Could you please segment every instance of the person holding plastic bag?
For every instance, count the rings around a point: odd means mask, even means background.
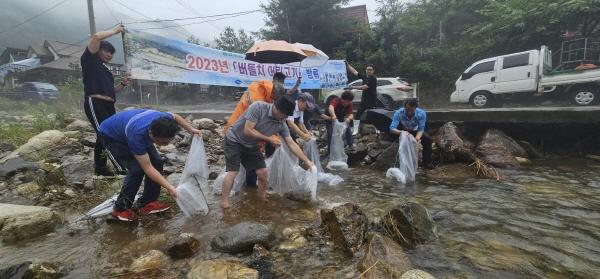
[[[306,142],[310,140],[312,136],[312,134],[305,125],[304,112],[309,111],[314,111],[316,107],[314,98],[311,94],[307,93],[301,93],[295,102],[295,108],[292,115],[287,118],[287,124],[291,132],[292,138],[296,139],[298,137],[302,138]]]
[[[434,167],[431,160],[432,150],[432,138],[425,132],[426,124],[426,112],[418,107],[418,101],[415,99],[409,99],[404,102],[404,106],[396,111],[395,111],[390,128],[390,133],[400,136],[402,131],[406,131],[415,137],[416,142],[422,144],[423,150],[422,166],[427,169],[433,169]]]
[[[347,91],[349,90],[343,92],[340,98],[335,98],[330,101],[328,107],[326,114],[330,116],[331,120],[326,123],[328,154],[332,153],[331,152],[331,144],[335,121],[340,122],[347,126],[349,126],[353,119],[353,103],[354,96],[351,91]],[[345,145],[352,145],[353,141],[351,129],[346,129],[344,133],[344,139]]]
[[[416,171],[418,163],[417,147],[417,143],[414,136],[406,131],[401,131],[399,142],[399,145],[397,157],[397,167],[387,169],[386,177],[393,178],[397,181],[403,184],[410,182],[414,182],[416,177]]]
[[[229,199],[229,193],[240,168],[240,165],[244,166],[246,170],[256,170],[258,181],[259,195],[265,202],[267,198],[268,174],[264,158],[259,148],[259,142],[267,142],[274,146],[280,146],[280,140],[271,136],[278,133],[286,142],[289,146],[292,153],[303,161],[307,167],[312,167],[313,163],[305,156],[299,147],[290,136],[289,130],[284,121],[289,116],[293,114],[295,104],[292,96],[283,96],[276,100],[274,105],[263,102],[255,102],[249,106],[243,117],[239,118],[228,131],[225,140],[225,145],[224,149],[225,153],[227,175],[223,179],[221,200],[220,204],[222,208],[227,208],[230,206]]]
[[[157,202],[160,192],[160,187],[165,188],[173,197],[178,198],[176,189],[162,174],[163,162],[154,145],[164,146],[168,144],[182,127],[192,134],[202,136],[201,130],[195,129],[183,118],[177,114],[152,110],[137,109],[120,112],[106,119],[100,126],[99,133],[100,139],[105,147],[109,149],[115,157],[117,162],[122,163],[128,172],[114,207],[112,216],[122,221],[132,221],[136,220],[136,214],[132,209],[132,205],[141,183],[145,178],[143,195],[139,200],[139,214],[149,214],[161,212],[169,209],[170,205]]]

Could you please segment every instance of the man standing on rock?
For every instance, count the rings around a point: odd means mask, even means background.
[[[115,114],[115,93],[121,91],[130,83],[126,76],[118,85],[114,86],[114,78],[106,64],[112,60],[115,50],[113,44],[103,40],[124,31],[124,26],[120,24],[110,30],[98,32],[92,36],[80,60],[82,71],[84,90],[84,110],[95,131],[98,132],[101,123],[107,118]],[[107,156],[115,167],[117,172],[121,173],[125,171],[120,168],[113,155],[103,147],[101,142],[97,139],[95,145],[94,153],[95,175],[112,176],[115,174],[107,168]]]
[[[361,74],[354,68],[349,64],[347,64],[349,71],[360,79],[362,79],[362,85],[358,86],[350,87],[350,89],[358,89],[363,91],[362,93],[361,100],[354,122],[354,136],[358,133],[359,126],[362,115],[366,110],[375,108],[377,100],[377,79],[374,75],[374,66],[370,64],[366,66],[366,75]]]
[[[404,106],[396,111],[393,116],[392,122],[389,127],[392,134],[400,136],[402,131],[406,131],[413,135],[418,143],[421,143],[423,147],[423,153],[422,166],[428,169],[433,169],[434,167],[431,161],[432,147],[432,138],[425,132],[426,124],[426,112],[420,108],[418,108],[418,101],[415,99],[409,99],[404,102]]]
[[[269,104],[265,102],[253,102],[243,116],[238,119],[227,133],[224,146],[227,173],[223,181],[221,201],[220,203],[222,208],[227,208],[230,206],[229,199],[229,194],[235,178],[239,170],[241,164],[248,170],[255,170],[258,178],[258,185],[259,195],[263,201],[267,201],[268,174],[262,153],[259,148],[259,142],[267,142],[273,146],[277,147],[281,144],[280,139],[271,135],[277,134],[285,140],[291,151],[294,155],[304,162],[305,166],[312,167],[313,163],[305,156],[303,152],[290,136],[288,128],[284,121],[289,116],[293,114],[295,104],[292,96],[283,96],[275,101],[275,104]]]
[[[100,126],[98,135],[103,144],[128,171],[119,195],[115,204],[112,216],[123,221],[133,221],[137,218],[132,208],[135,197],[143,179],[144,181],[144,191],[142,197],[138,200],[139,214],[149,214],[161,212],[169,209],[170,205],[157,202],[160,192],[160,187],[165,188],[175,199],[177,195],[175,187],[162,175],[163,167],[163,162],[154,145],[165,146],[173,139],[181,127],[190,133],[202,136],[202,131],[194,128],[183,118],[177,114],[143,109],[137,109],[120,112],[106,119]]]

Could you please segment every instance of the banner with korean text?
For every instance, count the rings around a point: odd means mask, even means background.
[[[264,79],[271,80],[274,73],[281,72],[287,76],[286,87],[292,87],[298,77],[302,77],[301,89],[329,89],[342,88],[347,85],[347,79],[345,63],[343,60],[330,60],[322,66],[311,68],[288,64],[263,64],[243,59],[245,55],[210,48],[171,38],[163,37],[139,31],[129,30],[124,36],[126,63],[132,79],[138,79],[201,84],[226,86],[247,87],[253,81]]]

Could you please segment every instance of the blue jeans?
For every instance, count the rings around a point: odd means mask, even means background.
[[[126,168],[128,172],[114,207],[115,210],[122,211],[131,208],[136,195],[140,187],[142,180],[144,180],[144,191],[139,201],[139,206],[142,207],[151,202],[157,200],[160,194],[160,186],[146,175],[138,162],[129,148],[127,144],[121,143],[101,135],[100,136],[105,147],[111,152],[118,162]],[[152,144],[147,150],[152,166],[162,173],[163,171],[163,162],[155,147]]]
[[[332,139],[333,123],[330,121],[326,121],[325,125],[326,127],[326,136],[327,140],[328,154],[330,154],[330,148]],[[352,130],[350,125],[345,131],[344,136],[344,140],[345,146],[348,146],[353,144]]]

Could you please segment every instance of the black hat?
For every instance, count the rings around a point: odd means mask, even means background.
[[[293,115],[293,114],[295,107],[295,102],[294,100],[291,96],[286,95],[279,97],[275,102],[275,107],[280,111],[284,113],[289,116]]]

